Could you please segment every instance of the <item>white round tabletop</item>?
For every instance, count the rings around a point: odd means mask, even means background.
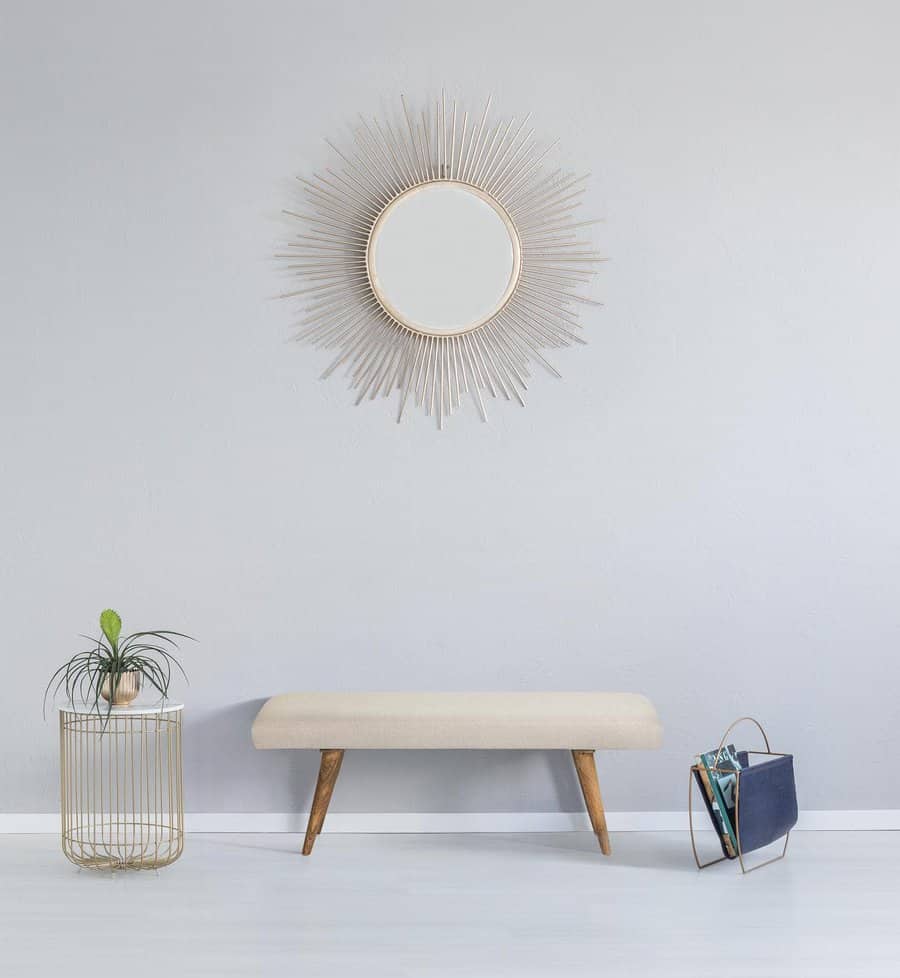
[[[171,701],[158,701],[154,703],[133,703],[127,706],[113,706],[108,712],[106,701],[101,701],[97,704],[80,702],[76,703],[72,702],[58,705],[58,711],[66,713],[80,715],[97,715],[98,711],[103,718],[108,715],[117,717],[126,716],[141,716],[175,712],[183,710],[185,704]]]

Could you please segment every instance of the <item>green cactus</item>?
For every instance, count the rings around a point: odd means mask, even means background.
[[[112,647],[115,651],[122,626],[122,621],[117,612],[111,609],[106,609],[100,615],[100,625],[103,632]]]

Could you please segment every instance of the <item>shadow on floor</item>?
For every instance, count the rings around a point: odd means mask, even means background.
[[[580,863],[595,862],[599,868],[608,865],[692,873],[697,873],[687,833],[611,833],[613,853],[609,858],[601,854],[595,836],[589,832],[545,833],[519,833],[399,834],[334,833],[329,836],[326,831],[318,842],[319,852],[326,847],[363,844],[374,849],[404,847],[415,844],[425,859],[430,842],[443,849],[453,849],[463,855],[502,850],[509,852],[520,850],[523,859],[536,858],[542,849],[557,860],[561,857]],[[225,848],[249,849],[301,857],[302,833],[274,833],[265,835],[206,836]]]

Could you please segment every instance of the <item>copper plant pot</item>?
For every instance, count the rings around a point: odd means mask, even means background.
[[[115,695],[112,699],[112,706],[127,706],[138,696],[141,686],[141,673],[137,671],[125,671],[119,674]],[[111,701],[111,687],[112,683],[111,676],[107,675],[101,687],[101,696],[107,701]]]

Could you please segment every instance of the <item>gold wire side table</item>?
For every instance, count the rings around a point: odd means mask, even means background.
[[[67,704],[59,709],[62,847],[67,858],[80,867],[99,869],[157,869],[176,861],[183,851],[184,837],[182,726],[183,703],[168,703],[152,706],[113,707],[108,716],[103,703],[99,712],[91,705]]]

